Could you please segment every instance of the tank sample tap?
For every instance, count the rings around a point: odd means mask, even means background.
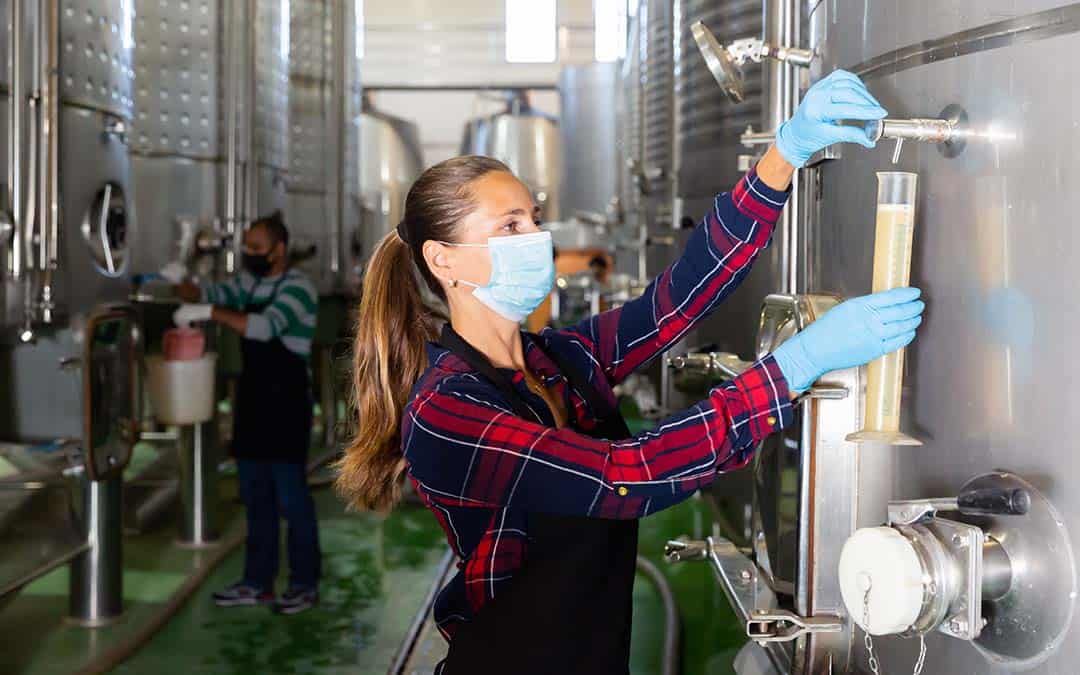
[[[959,106],[950,105],[936,118],[883,119],[866,123],[865,127],[868,137],[875,142],[885,138],[896,140],[892,163],[898,163],[905,141],[916,141],[941,145],[947,156],[952,157],[958,155],[970,134],[967,128],[967,116]]]

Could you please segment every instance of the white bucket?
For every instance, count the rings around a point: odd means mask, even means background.
[[[188,425],[206,422],[212,419],[216,400],[214,394],[216,354],[207,352],[201,359],[188,361],[165,361],[161,355],[147,356],[148,388],[155,418],[163,424],[176,425]]]

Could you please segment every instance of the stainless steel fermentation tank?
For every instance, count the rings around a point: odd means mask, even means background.
[[[365,95],[361,115],[353,122],[359,134],[360,161],[354,187],[359,193],[360,219],[346,228],[350,277],[356,279],[362,277],[362,268],[381,239],[400,222],[404,212],[404,205],[408,191],[424,169],[417,124],[381,111]]]
[[[136,241],[135,273],[151,273],[178,257],[189,258],[199,252],[216,254],[214,263],[201,266],[209,274],[229,275],[236,270],[244,225],[256,216],[285,206],[284,176],[288,166],[288,94],[289,30],[288,3],[278,0],[251,0],[245,3],[208,0],[186,3],[162,3],[151,0],[135,0],[136,117],[131,140],[141,236]],[[193,231],[203,233],[200,249],[180,245]]]
[[[323,0],[294,0],[290,3],[292,52],[289,71],[290,144],[286,219],[294,234],[301,267],[313,278],[321,294],[328,294],[341,290],[348,259],[347,232],[354,230],[361,219],[358,177],[359,169],[359,134],[354,121],[361,112],[357,60],[355,56],[355,3]]]
[[[870,290],[875,170],[914,171],[921,177],[912,284],[923,288],[930,308],[918,340],[909,351],[903,412],[907,432],[925,442],[921,448],[876,449],[891,456],[889,470],[860,498],[859,525],[884,522],[886,501],[953,494],[969,477],[1000,467],[1031,480],[1060,513],[1061,526],[1075,536],[1080,529],[1080,496],[1071,484],[1079,466],[1071,442],[1071,412],[1080,402],[1071,383],[1080,368],[1069,337],[1078,326],[1075,312],[1068,311],[1078,259],[1073,224],[1080,202],[1071,188],[1080,174],[1071,101],[1080,65],[1073,56],[1080,45],[1080,3],[1022,2],[1003,13],[994,3],[910,1],[902,3],[812,2],[809,45],[820,55],[810,74],[816,80],[839,66],[859,74],[893,117],[938,117],[947,106],[960,106],[975,134],[959,154],[933,145],[907,143],[897,166],[890,164],[891,146],[871,152],[844,146],[840,160],[826,160],[807,173],[810,217],[805,224],[812,244],[801,261],[810,288],[857,296]],[[1021,639],[993,622],[979,646],[939,634],[929,636],[926,673],[977,672],[991,674],[1020,669],[1055,675],[1075,672],[1080,655],[1080,630],[1066,618],[1049,623],[1035,612],[1025,628],[1033,643],[1043,641],[1028,659],[995,661],[979,650],[1000,629],[1019,650]],[[885,669],[904,668],[917,654],[912,641],[885,638],[875,644]],[[1043,572],[1055,582],[1039,604],[1074,603],[1076,570],[1066,568]],[[1045,557],[1054,543],[1046,539]]]
[[[731,542],[672,547],[675,558],[710,557],[754,637],[767,644],[782,672],[869,672],[868,655],[853,621],[864,621],[862,603],[844,604],[838,577],[841,547],[855,530],[888,523],[928,554],[918,586],[924,603],[918,626],[930,627],[924,673],[1074,672],[1080,648],[1072,616],[1077,592],[1076,571],[1067,535],[1080,529],[1080,499],[1068,483],[1077,466],[1068,442],[1072,395],[1068,300],[1072,285],[1071,216],[1078,206],[1067,188],[1078,171],[1069,106],[1080,34],[1080,3],[1026,2],[1025,13],[979,3],[804,1],[761,3],[766,41],[814,50],[807,85],[839,67],[858,73],[893,117],[955,121],[959,143],[907,143],[893,165],[891,142],[871,151],[849,145],[824,153],[800,173],[795,206],[778,230],[770,260],[758,260],[762,288],[793,293],[764,300],[762,320],[711,324],[700,335],[749,359],[794,331],[778,331],[768,312],[786,311],[795,328],[818,315],[813,304],[870,292],[874,243],[875,171],[896,170],[919,173],[920,185],[912,283],[924,289],[929,308],[919,339],[909,351],[902,416],[906,432],[925,443],[919,448],[848,444],[844,436],[860,427],[864,370],[842,372],[826,378],[800,410],[799,425],[763,446],[751,472],[721,478],[713,492],[722,497],[734,480],[754,484],[754,495],[742,505],[749,517],[724,536],[753,547],[753,564]],[[760,131],[770,132],[794,103],[792,89],[801,77],[793,64],[770,63]],[[969,491],[1021,486],[1026,515],[978,516],[962,504]],[[875,651],[883,671],[906,670],[917,661],[919,640],[875,637]],[[737,360],[716,353],[707,358],[679,359],[723,378]],[[764,292],[733,306],[735,294],[716,313],[725,319],[762,305]],[[711,173],[726,172],[736,158],[718,154]],[[681,184],[688,164],[685,154],[674,163]]]
[[[507,102],[504,110],[493,115],[468,122],[463,133],[462,154],[475,154],[493,157],[502,161],[530,188],[545,220],[555,221],[561,217],[560,190],[561,147],[557,120],[532,108],[525,91],[511,91],[506,94]]]
[[[618,130],[617,107],[612,104],[619,86],[619,65],[615,63],[596,63],[582,66],[567,66],[561,71],[558,88],[560,96],[560,130],[562,147],[573,150],[562,153],[560,202],[564,216],[569,217],[579,214],[619,222],[623,210],[619,187],[622,145],[617,140]]]

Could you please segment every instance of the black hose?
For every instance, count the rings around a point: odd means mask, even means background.
[[[639,555],[636,562],[638,571],[653,583],[661,597],[664,608],[665,618],[665,628],[662,675],[678,675],[680,671],[680,656],[679,649],[681,638],[681,630],[677,600],[668,581],[659,568],[645,557]]]

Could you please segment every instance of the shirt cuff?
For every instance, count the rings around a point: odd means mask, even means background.
[[[732,387],[741,394],[745,402],[744,416],[746,420],[735,419],[736,424],[745,421],[745,430],[740,430],[740,437],[744,432],[750,436],[746,440],[748,446],[756,444],[768,436],[791,425],[794,417],[794,409],[791,399],[789,386],[774,357],[770,354],[760,360],[725,386]]]
[[[736,208],[740,213],[758,223],[765,225],[769,228],[753,228],[752,232],[768,229],[770,235],[783,210],[791,193],[791,186],[781,192],[768,186],[758,175],[755,168],[749,171],[736,185],[730,194]]]

